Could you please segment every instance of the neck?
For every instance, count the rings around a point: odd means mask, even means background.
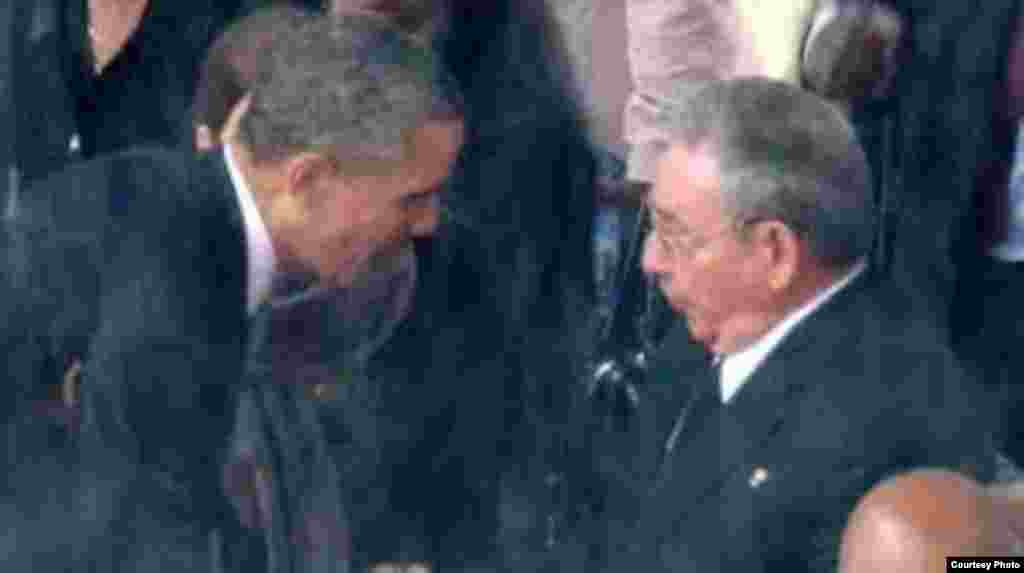
[[[844,277],[854,267],[851,265],[837,269],[831,269],[815,266],[800,274],[799,279],[795,281],[790,290],[786,293],[783,316],[790,314],[811,301],[823,291],[829,288]]]
[[[854,267],[850,266],[837,269],[829,269],[816,266],[797,272],[798,278],[776,297],[760,311],[753,311],[743,318],[748,327],[744,329],[748,335],[742,338],[743,342],[732,349],[725,352],[727,354],[744,350],[761,339],[790,316],[845,276]]]

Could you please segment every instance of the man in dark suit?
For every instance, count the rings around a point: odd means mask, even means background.
[[[624,437],[625,461],[602,460],[615,478],[608,497],[606,546],[608,571],[798,571],[818,569],[822,548],[835,547],[847,512],[872,483],[899,469],[917,465],[964,466],[980,473],[987,471],[987,436],[963,374],[929,320],[908,313],[903,293],[888,293],[864,265],[873,239],[872,194],[866,159],[841,111],[814,95],[769,79],[742,79],[712,84],[670,117],[672,144],[659,163],[657,181],[648,199],[654,227],[644,247],[643,268],[655,278],[674,310],[685,316],[688,331],[671,334],[652,369],[638,424]]]
[[[254,84],[237,140],[216,153],[193,158],[164,151],[134,151],[75,166],[41,184],[44,188],[21,205],[10,230],[3,349],[13,415],[60,384],[70,364],[80,363],[82,419],[79,449],[86,465],[117,458],[158,476],[182,501],[177,517],[212,532],[233,512],[220,492],[221,470],[240,380],[265,379],[259,367],[267,345],[251,335],[250,316],[262,316],[280,283],[316,281],[318,286],[344,288],[356,284],[380,262],[408,257],[414,238],[432,234],[438,222],[438,195],[461,143],[461,123],[438,90],[430,52],[377,18],[299,19],[282,32],[288,40],[275,44],[270,73]],[[5,451],[10,464],[40,453],[24,447]]]
[[[450,3],[419,0],[411,2],[333,2],[336,12],[377,11],[432,42],[465,98],[467,142],[447,194],[445,231],[435,240],[418,242],[416,304],[393,338],[375,355],[371,370],[343,385],[326,385],[317,400],[333,457],[343,461],[342,481],[353,532],[353,564],[428,562],[439,568],[495,568],[504,554],[519,567],[539,569],[543,560],[565,568],[563,554],[579,554],[570,538],[585,486],[577,483],[583,433],[573,401],[581,358],[591,269],[588,247],[594,162],[568,83],[558,30],[542,0]],[[228,31],[220,43],[228,52],[252,50],[235,41],[273,21],[274,13],[262,13]],[[222,125],[228,110],[224,104],[205,109],[209,125]],[[244,89],[208,94],[232,106]],[[261,65],[260,48],[238,67]]]

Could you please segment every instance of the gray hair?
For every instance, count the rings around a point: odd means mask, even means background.
[[[327,150],[345,166],[357,162],[390,161],[405,157],[410,132],[433,118],[455,116],[455,99],[447,89],[452,83],[443,83],[439,65],[430,47],[418,42],[384,18],[369,14],[345,14],[332,17],[312,16],[296,19],[278,31],[283,37],[274,39],[275,52],[267,55],[271,60],[252,86],[250,107],[240,121],[239,136],[257,161],[281,159],[295,152]]]
[[[874,234],[873,195],[867,159],[850,125],[840,109],[811,93],[782,82],[761,78],[743,78],[711,83],[673,112],[667,122],[670,143],[695,148],[709,145],[718,162],[721,195],[725,210],[739,228],[756,221],[771,220],[782,222],[810,246],[813,256],[829,267],[843,267],[866,255],[871,248]]]

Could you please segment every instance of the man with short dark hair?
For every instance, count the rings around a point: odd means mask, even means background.
[[[263,337],[274,336],[272,348],[286,344],[292,332],[256,334],[270,310],[313,288],[369,288],[372,305],[401,305],[409,298],[408,267],[414,238],[432,235],[438,224],[438,196],[461,145],[462,125],[452,105],[441,96],[431,53],[379,17],[351,16],[337,19],[309,18],[284,24],[266,73],[251,86],[251,102],[242,120],[239,138],[220,151],[191,158],[167,151],[138,150],[79,165],[42,183],[50,192],[31,195],[10,227],[9,278],[2,343],[9,391],[16,407],[40,395],[42,387],[60,384],[67,364],[79,363],[83,417],[80,442],[86,466],[117,458],[160,477],[182,503],[178,516],[208,532],[217,531],[234,513],[220,491],[221,469],[241,381],[251,384],[275,382],[263,375]],[[323,544],[322,523],[291,524],[277,519],[271,528],[270,562],[315,563],[321,570],[344,571],[345,561],[304,560],[292,548],[312,546],[317,551],[348,552],[338,543]],[[41,452],[5,451],[11,464]],[[401,285],[382,301],[376,295],[379,285]],[[270,477],[274,488],[288,487],[286,474]],[[231,560],[239,553],[227,547],[219,558]],[[105,570],[119,570],[117,550]],[[303,515],[303,508],[291,507],[289,517]],[[228,564],[223,567],[252,570],[247,564]],[[305,426],[287,427],[296,432],[310,430]]]
[[[712,83],[666,117],[671,146],[659,162],[657,180],[648,198],[654,228],[645,245],[643,264],[688,327],[669,335],[651,367],[646,402],[640,405],[631,456],[628,462],[608,467],[626,487],[611,493],[608,517],[609,571],[803,571],[811,568],[821,536],[839,536],[832,525],[875,480],[909,464],[966,465],[987,472],[986,436],[961,370],[928,322],[903,312],[903,300],[876,284],[865,264],[873,239],[873,199],[866,158],[841,110],[818,97],[781,82],[763,79],[741,79]]]

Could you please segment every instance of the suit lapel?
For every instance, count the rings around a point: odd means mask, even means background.
[[[644,453],[640,469],[647,479],[658,474],[665,457],[665,447],[680,414],[691,402],[695,401],[708,372],[709,357],[706,351],[691,339],[685,320],[678,320],[666,337],[658,352],[652,360],[639,414],[636,418],[636,435],[656,438],[650,443],[644,443]],[[676,440],[679,446],[684,444],[685,431],[691,430],[687,424]]]

